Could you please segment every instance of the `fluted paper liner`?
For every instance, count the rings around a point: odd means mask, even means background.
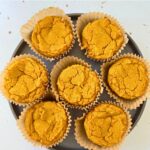
[[[90,68],[92,70],[90,65],[84,61],[76,57],[72,56],[68,56],[62,59],[58,62],[56,64],[53,68],[50,74],[51,88],[52,91],[55,96],[57,101],[63,100],[61,101],[66,104],[68,107],[82,109],[80,110],[85,110],[89,108],[97,102],[100,95],[103,91],[103,87],[101,78],[96,71],[95,71],[98,77],[99,77],[100,89],[100,90],[97,95],[94,101],[89,104],[88,104],[84,106],[76,106],[72,104],[71,104],[66,101],[61,97],[60,98],[57,86],[57,81],[58,77],[62,71],[63,70],[69,66],[73,65],[74,64],[78,64],[83,65]]]
[[[115,146],[107,147],[102,147],[98,145],[93,143],[93,142],[88,139],[84,128],[84,120],[87,113],[91,111],[90,110],[81,117],[78,117],[75,121],[75,138],[78,144],[83,147],[90,150],[119,150],[120,145],[122,144],[125,139],[126,135],[127,136],[131,129],[132,121],[131,116],[127,110],[121,105],[120,105],[117,103],[110,101],[105,101],[100,103],[97,105],[104,104],[112,104],[117,106],[123,109],[127,116],[128,121],[128,125],[127,130],[122,139],[120,142],[120,143],[113,145]]]
[[[45,64],[39,59],[32,55],[28,54],[24,54],[17,56],[13,57],[10,61],[6,66],[4,70],[1,74],[0,83],[0,89],[3,96],[6,97],[7,100],[12,103],[16,105],[22,106],[26,106],[34,104],[42,100],[48,91],[49,87],[49,80],[48,82],[46,86],[47,86],[45,91],[42,96],[38,99],[35,99],[34,101],[27,103],[16,102],[15,100],[11,99],[8,97],[3,84],[5,83],[3,83],[4,81],[4,77],[8,67],[10,67],[8,66],[14,62],[14,61],[24,58],[29,57],[34,59],[40,63],[45,69],[46,70],[48,79],[49,79],[49,74]]]
[[[86,13],[80,16],[77,21],[76,26],[76,32],[79,44],[79,45],[81,48],[81,50],[84,49],[82,45],[82,32],[84,28],[88,23],[98,19],[106,17],[110,19],[112,21],[116,23],[122,32],[124,37],[124,42],[120,48],[113,56],[106,59],[100,59],[92,58],[90,55],[89,57],[86,49],[85,54],[88,58],[89,58],[93,60],[98,61],[104,62],[109,60],[113,58],[115,56],[120,54],[121,52],[125,47],[128,42],[127,34],[126,33],[124,29],[117,20],[118,19],[116,19],[113,17],[105,13],[99,12],[88,12],[90,13]]]
[[[61,143],[67,136],[70,130],[71,124],[71,116],[66,106],[60,102],[57,102],[62,105],[65,110],[65,111],[67,115],[68,121],[68,125],[66,131],[61,139],[60,139],[56,142],[52,144],[47,146],[48,145],[44,145],[39,142],[32,139],[28,134],[25,129],[24,125],[24,121],[27,110],[33,106],[34,105],[31,105],[25,108],[24,109],[21,113],[21,115],[20,115],[18,120],[17,121],[17,125],[20,130],[21,131],[23,136],[27,141],[31,142],[34,146],[38,146],[48,148],[52,148],[52,147],[57,145]]]
[[[69,16],[65,15],[64,11],[58,8],[54,7],[50,7],[46,8],[40,11],[33,16],[27,23],[22,26],[20,31],[21,33],[21,35],[26,42],[29,46],[31,49],[32,50],[37,54],[43,58],[44,58],[51,61],[55,59],[58,59],[62,57],[68,53],[72,48],[75,42],[75,31],[73,23],[71,20],[71,18]],[[71,26],[73,34],[73,39],[71,44],[69,48],[58,56],[54,57],[49,57],[42,54],[32,46],[31,37],[32,32],[34,28],[37,23],[37,22],[46,17],[47,16],[59,16],[63,18],[69,22]]]
[[[139,104],[141,104],[145,101],[146,101],[147,98],[150,97],[150,63],[146,60],[141,57],[138,56],[130,53],[117,57],[115,57],[114,60],[113,60],[109,62],[104,63],[101,67],[102,81],[103,79],[104,86],[105,86],[107,91],[111,98],[112,96],[116,101],[120,103],[125,107],[129,109],[135,109],[141,105]],[[148,85],[146,90],[145,93],[141,96],[133,100],[127,100],[120,97],[112,91],[107,82],[107,73],[109,68],[113,63],[121,58],[123,58],[126,57],[135,58],[144,63],[147,69],[148,75]]]

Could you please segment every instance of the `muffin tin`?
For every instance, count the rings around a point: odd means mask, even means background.
[[[84,112],[83,110],[73,109],[74,108],[69,108],[72,118],[72,124],[71,129],[68,136],[67,137],[62,143],[57,146],[53,148],[50,149],[53,150],[84,150],[84,148],[80,147],[79,143],[78,145],[74,137],[74,119],[81,116]],[[52,68],[59,60],[49,61],[43,58],[42,58],[33,52],[26,43],[22,40],[17,47],[12,57],[14,57],[21,54],[31,54],[41,59],[46,65],[49,71],[50,72]],[[82,59],[91,65],[93,69],[100,73],[100,65],[103,63],[94,61],[88,58],[84,55],[85,51],[81,51],[78,43],[76,38],[76,40],[74,46],[71,50],[67,55],[68,56],[74,56],[78,57]],[[121,53],[121,54],[130,53],[136,54],[140,56],[142,56],[142,54],[137,46],[131,37],[128,34],[128,38],[129,40],[125,48]],[[141,116],[146,104],[146,102],[145,102],[142,104],[137,108],[133,110],[129,110],[131,114],[132,118],[132,129],[135,127],[137,123]],[[18,119],[19,115],[20,115],[23,108],[23,107],[10,103],[10,106],[15,118]],[[102,100],[112,100],[114,99],[110,98],[105,89],[104,91],[99,98]],[[81,14],[68,14],[72,19],[74,23],[75,23],[77,19]]]

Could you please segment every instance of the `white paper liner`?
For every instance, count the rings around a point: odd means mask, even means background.
[[[150,62],[149,62],[143,58],[138,56],[134,54],[129,53],[118,57],[115,57],[114,60],[113,60],[109,62],[104,63],[101,67],[101,72],[102,78],[104,85],[105,86],[107,91],[110,96],[111,97],[113,98],[118,102],[128,109],[135,109],[141,105],[139,104],[141,104],[145,101],[146,101],[149,96],[150,98]],[[148,85],[146,90],[144,94],[138,98],[137,98],[134,100],[127,100],[120,97],[112,91],[108,84],[106,80],[107,76],[107,74],[106,73],[109,68],[110,65],[113,64],[113,63],[121,58],[123,58],[126,57],[135,58],[144,63],[147,69],[148,73]]]
[[[21,35],[26,42],[29,46],[35,53],[43,58],[44,58],[51,61],[55,59],[58,59],[62,57],[68,53],[72,48],[75,42],[75,31],[73,23],[70,17],[66,15],[65,15],[64,11],[58,8],[54,7],[49,7],[47,8],[46,8],[40,11],[33,16],[27,23],[22,26],[20,30],[21,34]],[[50,57],[43,55],[35,49],[32,45],[31,39],[31,35],[35,25],[36,25],[38,21],[46,17],[47,16],[59,16],[63,18],[69,22],[71,26],[73,34],[73,39],[71,44],[69,48],[61,54],[58,56],[54,57]]]
[[[81,35],[84,28],[88,23],[98,19],[106,17],[110,19],[111,20],[116,23],[121,30],[123,34],[124,38],[124,42],[120,48],[113,56],[106,59],[98,59],[88,56],[87,50],[85,51],[85,55],[89,58],[95,61],[99,61],[103,62],[111,60],[113,58],[121,53],[121,52],[125,47],[128,42],[127,34],[126,33],[124,29],[117,20],[116,18],[112,17],[112,16],[105,13],[99,12],[88,12],[90,13],[86,13],[80,16],[77,21],[76,26],[76,34],[78,39],[79,45],[81,48],[81,50],[84,49],[82,45],[82,39],[81,41],[82,36],[81,38],[82,35]]]
[[[112,104],[119,107],[123,109],[126,114],[127,114],[128,124],[127,130],[122,139],[120,142],[120,143],[113,145],[115,146],[107,147],[102,147],[96,144],[95,144],[88,139],[84,128],[84,121],[86,114],[89,114],[87,113],[91,111],[90,110],[86,113],[84,113],[82,117],[78,117],[75,121],[75,138],[78,144],[83,147],[90,150],[119,150],[119,149],[121,145],[124,141],[126,137],[129,133],[131,131],[132,121],[130,113],[128,112],[126,108],[121,105],[120,105],[117,103],[110,101],[105,101],[98,103],[98,105],[103,104]]]
[[[58,62],[56,64],[53,68],[50,74],[51,88],[52,91],[55,96],[57,101],[60,101],[61,98],[62,102],[62,103],[66,104],[68,107],[81,109],[82,110],[86,110],[96,103],[98,100],[100,95],[103,91],[103,87],[101,78],[97,72],[95,71],[98,77],[99,77],[100,89],[100,90],[97,95],[94,101],[89,104],[88,104],[84,106],[79,106],[71,104],[66,101],[61,97],[59,95],[57,87],[57,81],[58,77],[62,70],[74,64],[78,64],[83,65],[90,68],[92,70],[90,65],[84,61],[76,57],[72,56],[68,56],[62,59]]]

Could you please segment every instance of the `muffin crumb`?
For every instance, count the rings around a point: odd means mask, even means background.
[[[68,7],[70,5],[67,4],[64,6]]]
[[[11,32],[13,31],[8,31],[9,34],[13,33]]]

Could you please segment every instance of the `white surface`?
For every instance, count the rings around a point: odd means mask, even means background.
[[[124,26],[127,32],[132,34],[133,39],[134,39],[141,50],[145,58],[150,59],[150,2],[146,1],[124,1],[120,2],[118,1],[114,1],[104,2],[91,0],[91,1],[84,0],[80,1],[76,0],[74,2],[70,0],[68,1],[52,1],[40,1],[7,1],[0,1],[0,70],[1,72],[5,65],[9,60],[14,50],[21,39],[19,32],[21,25],[25,23],[34,13],[41,9],[45,7],[52,6],[57,6],[65,10],[66,13],[71,13],[95,11],[103,11],[108,13],[114,16],[119,19],[120,23]],[[8,150],[12,149],[17,150],[40,150],[41,148],[34,147],[23,138],[19,130],[17,129],[16,122],[12,114],[8,104],[5,98],[0,95],[0,150]],[[150,110],[150,101],[148,101],[144,112],[138,124],[134,129],[130,135],[126,139],[126,140],[122,146],[121,150],[150,150],[150,116],[149,118]]]

